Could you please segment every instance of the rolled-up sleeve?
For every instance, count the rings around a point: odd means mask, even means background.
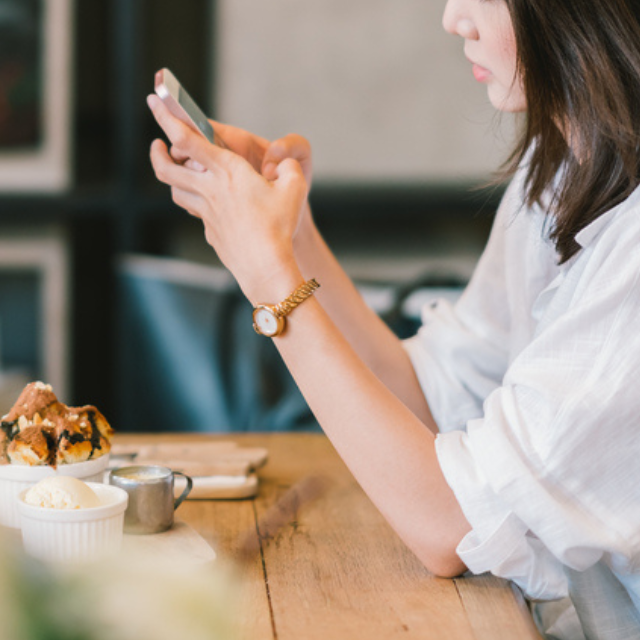
[[[476,574],[488,572],[512,580],[532,599],[553,599],[567,596],[566,578],[559,563],[538,539],[530,534],[529,528],[493,490],[477,464],[469,447],[467,434],[461,430],[437,436],[436,451],[445,478],[452,489],[472,529],[462,540],[457,549],[458,555],[470,571]]]

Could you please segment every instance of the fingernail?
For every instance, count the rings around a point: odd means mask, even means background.
[[[275,176],[276,174],[276,167],[277,167],[276,163],[270,162],[264,166],[263,171],[263,175],[268,178],[270,176]]]

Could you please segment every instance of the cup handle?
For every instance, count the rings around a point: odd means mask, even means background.
[[[191,491],[193,486],[193,481],[191,477],[181,472],[177,471],[172,471],[174,478],[177,475],[184,477],[187,483],[185,488],[182,493],[178,498],[174,500],[174,510],[176,510],[180,505],[187,497]]]

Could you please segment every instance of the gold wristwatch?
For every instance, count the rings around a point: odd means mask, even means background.
[[[314,278],[304,283],[280,303],[275,305],[261,304],[256,305],[253,312],[253,325],[254,329],[258,334],[270,337],[274,337],[283,333],[286,325],[286,316],[297,306],[312,295],[320,286],[318,282]]]

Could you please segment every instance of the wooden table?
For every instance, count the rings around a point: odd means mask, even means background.
[[[356,640],[360,639],[513,640],[540,639],[520,593],[507,582],[488,576],[442,579],[431,576],[401,542],[357,484],[325,436],[306,434],[183,435],[118,435],[117,442],[126,445],[151,442],[233,440],[244,446],[267,447],[270,459],[260,471],[260,494],[253,500],[188,501],[180,507],[179,516],[193,526],[214,548],[219,555],[238,561],[241,538],[253,537],[258,552],[239,566],[244,585],[243,637],[249,640]],[[262,539],[259,529],[261,516],[293,485],[314,474],[328,478],[327,488],[321,495],[291,515],[275,535]]]

